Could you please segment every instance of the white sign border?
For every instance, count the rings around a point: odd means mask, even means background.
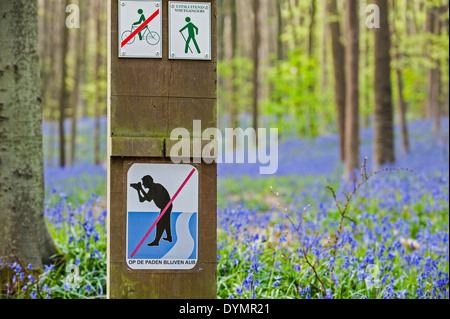
[[[196,246],[196,258],[189,260],[193,263],[185,264],[187,263],[178,264],[177,261],[186,259],[157,259],[135,258],[129,258],[128,241],[128,227],[129,223],[128,218],[128,203],[126,203],[126,237],[125,235],[126,265],[133,270],[152,270],[159,271],[194,270],[198,266],[199,258],[199,213],[199,202],[200,190],[197,189],[197,218],[196,239],[197,237]],[[134,165],[143,165],[147,164],[164,166],[173,165],[181,165],[190,167],[195,169],[197,177],[197,187],[200,187],[200,178],[198,169],[195,166],[187,164],[178,164],[156,163],[145,163],[137,162],[129,166],[125,185],[128,185],[129,182],[128,178],[129,172]],[[130,261],[136,261],[136,263],[130,263]],[[143,262],[138,264],[138,260]],[[145,261],[150,261],[149,263],[145,263]]]
[[[169,46],[168,55],[169,60],[191,60],[208,61],[212,61],[212,26],[211,21],[212,9],[211,2],[189,2],[173,1],[169,1],[168,27],[169,31],[168,35],[169,39]],[[195,4],[208,5],[209,10],[209,24],[210,28],[209,37],[209,48],[208,57],[202,56],[204,57],[182,57],[172,56],[172,50],[171,27],[171,9],[173,9],[172,4],[176,4],[174,3],[181,4],[186,3],[191,4]]]
[[[153,59],[162,59],[164,54],[163,37],[163,7],[162,0],[119,0],[118,3],[118,58],[132,58]],[[147,2],[152,2],[156,4],[159,4],[158,8],[160,11],[160,28],[161,32],[160,37],[160,44],[159,56],[134,55],[129,55],[127,54],[123,55],[123,51],[121,47],[121,38],[120,36],[121,32],[120,26],[121,28],[121,13],[123,4],[130,1],[135,1],[133,2],[139,1],[144,3]]]

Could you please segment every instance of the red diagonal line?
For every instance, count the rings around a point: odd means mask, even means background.
[[[149,235],[170,206],[181,191],[185,186],[194,173],[196,169],[193,169],[175,194],[170,201],[166,206],[157,219],[153,224],[149,230],[142,239],[138,245],[134,250],[130,256],[130,258],[133,258],[136,253]]]
[[[132,32],[130,36],[129,36],[121,43],[121,47],[123,47],[133,38],[144,28],[157,16],[158,16],[160,11],[159,12],[159,9],[154,13],[144,22],[133,32]]]

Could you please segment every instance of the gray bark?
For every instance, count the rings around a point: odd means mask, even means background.
[[[0,256],[12,256],[12,247],[15,254],[26,263],[30,262],[36,266],[40,267],[50,262],[50,257],[55,252],[53,243],[47,229],[43,214],[44,204],[44,194],[42,128],[42,102],[40,90],[40,74],[38,48],[38,9],[37,0],[11,0],[1,1],[0,10],[0,36],[2,40],[0,48],[0,222]]]
[[[346,5],[346,44],[345,57],[346,91],[345,134],[345,158],[346,162],[345,171],[345,178],[350,181],[357,179],[353,171],[359,167],[359,152],[360,148],[359,143],[359,81],[359,58],[360,54],[359,45],[359,1],[355,0],[347,0]]]
[[[341,38],[341,27],[339,21],[339,15],[336,0],[327,0],[327,9],[330,21],[329,24],[331,36],[333,62],[334,70],[334,81],[335,101],[337,109],[338,126],[339,134],[340,155],[342,161],[345,161],[345,112],[346,100],[345,59],[345,48]]]
[[[388,16],[388,5],[387,0],[377,0],[376,3],[380,9],[380,29],[374,29],[375,39],[375,68],[374,85],[375,101],[374,124],[374,155],[376,165],[381,166],[388,163],[395,163],[393,117],[392,94],[391,71],[391,65],[390,48],[391,48],[389,23]]]
[[[253,37],[254,35],[253,54],[253,74],[252,78],[253,88],[253,127],[257,135],[258,127],[259,105],[259,56],[260,44],[259,15],[259,0],[253,0],[254,24],[254,32]]]
[[[66,109],[69,105],[70,101],[69,102],[70,94],[69,89],[67,81],[67,72],[68,68],[66,62],[68,58],[67,56],[69,51],[69,28],[63,27],[62,51],[61,70],[62,70],[61,77],[61,81],[62,85],[60,98],[59,105],[59,119],[58,123],[59,129],[59,167],[66,167],[66,146],[65,131],[64,127],[66,115]],[[70,0],[66,0],[66,6],[70,4]]]

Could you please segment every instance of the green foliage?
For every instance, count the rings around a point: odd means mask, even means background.
[[[299,136],[315,137],[323,133],[329,133],[334,131],[336,126],[334,115],[335,111],[335,107],[331,102],[331,98],[330,94],[318,92],[318,83],[320,83],[320,68],[318,64],[314,59],[310,59],[301,49],[296,49],[288,52],[288,59],[284,61],[277,61],[276,65],[269,70],[268,77],[268,82],[271,89],[269,100],[263,104],[264,113],[270,115],[274,115],[279,123],[275,123],[282,133],[288,123],[293,123],[293,121],[285,121],[286,117],[296,117],[295,128]]]
[[[218,64],[219,82],[222,83],[218,87],[219,112],[223,114],[230,114],[230,108],[233,107],[235,114],[250,112],[252,102],[251,93],[252,95],[253,86],[251,81],[252,77],[253,65],[250,59],[243,57],[236,57],[233,61],[229,62],[225,61],[220,61]]]

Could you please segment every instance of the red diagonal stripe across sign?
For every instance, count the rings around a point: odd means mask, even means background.
[[[121,47],[123,47],[132,39],[141,31],[155,18],[159,15],[160,11],[159,9],[154,13],[144,22],[133,32],[132,32],[130,36],[129,36],[121,43]]]
[[[167,210],[190,179],[195,172],[197,170],[193,169],[188,176],[184,181],[170,201],[166,206],[157,219],[153,224],[149,230],[142,239],[138,245],[134,250],[130,256],[130,258],[133,258],[146,239],[150,234],[159,221],[163,216],[166,212]]]

